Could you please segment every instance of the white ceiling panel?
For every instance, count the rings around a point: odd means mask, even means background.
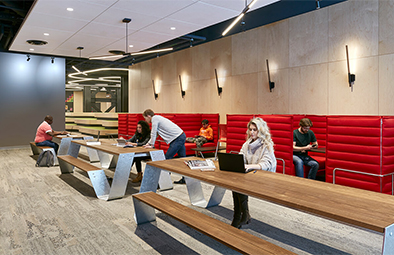
[[[100,55],[107,55],[109,50],[126,50],[126,26],[122,21],[123,17],[133,19],[128,25],[128,42],[135,47],[127,49],[130,53],[143,50],[228,19],[235,17],[242,11],[245,5],[245,0],[37,0],[35,5],[18,33],[9,50],[30,53],[29,48],[34,48],[36,54],[49,54],[61,56],[79,57],[79,51],[75,48],[79,46],[84,47],[83,56],[88,57]],[[48,41],[46,46],[32,46],[26,43],[26,40],[38,40],[36,39]],[[253,9],[261,7],[278,0],[258,0]],[[72,12],[66,11],[68,7],[74,8]],[[43,36],[44,32],[49,33],[51,36]],[[176,27],[175,31],[169,28]]]

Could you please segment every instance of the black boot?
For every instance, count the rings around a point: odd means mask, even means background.
[[[239,197],[239,193],[233,192],[233,197],[234,211],[233,220],[231,224],[231,226],[238,228],[240,227],[241,217],[241,209]]]
[[[251,220],[251,217],[249,213],[248,204],[248,196],[240,194],[240,199],[241,211],[242,215],[241,220],[239,224],[239,229],[242,225],[246,224],[249,224]]]

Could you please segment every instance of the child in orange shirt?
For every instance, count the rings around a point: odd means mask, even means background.
[[[213,140],[213,131],[210,125],[209,126],[209,122],[207,119],[203,119],[205,120],[202,120],[202,127],[200,130],[199,135],[197,135],[194,137],[190,137],[186,138],[187,143],[188,142],[191,142],[196,144],[197,148],[200,148],[203,144],[208,142],[209,141]]]

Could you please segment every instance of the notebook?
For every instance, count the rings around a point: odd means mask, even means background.
[[[245,166],[244,159],[242,154],[241,154],[221,153],[218,153],[219,168],[223,171],[227,171],[245,173]]]

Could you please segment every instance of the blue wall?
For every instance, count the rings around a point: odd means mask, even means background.
[[[54,122],[52,126],[53,130],[64,130],[65,126],[65,58],[55,58],[53,65],[50,57],[37,56],[31,55],[30,61],[26,61],[26,54],[4,53],[0,52],[0,147],[28,145],[30,141],[33,141],[37,127],[48,114],[54,116]]]

